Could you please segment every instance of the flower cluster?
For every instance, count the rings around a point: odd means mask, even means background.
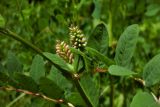
[[[62,42],[58,40],[57,39],[56,49],[56,53],[61,57],[67,62],[72,63],[73,61],[73,52],[72,54],[69,48],[69,44],[68,46],[63,40]]]
[[[70,36],[70,41],[73,48],[74,46],[74,48],[82,50],[86,45],[87,44],[86,39],[84,35],[80,29],[79,30],[78,26],[73,26],[73,25],[69,28],[70,32],[69,34]]]
[[[76,26],[73,26],[73,25],[69,28],[70,32],[69,34],[70,38],[71,46],[74,48],[78,49],[83,50],[86,45],[87,44],[86,39],[84,35],[80,29]],[[57,40],[56,47],[56,53],[66,61],[66,62],[71,63],[73,62],[73,52],[72,54],[69,48],[69,44],[68,46],[64,41],[61,41]]]

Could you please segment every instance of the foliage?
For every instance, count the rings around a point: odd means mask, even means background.
[[[122,0],[118,1],[114,0],[23,0],[9,1],[1,0],[0,3],[0,84],[0,103],[2,107],[160,107],[160,47],[160,39],[159,35],[160,31],[160,4],[159,0]]]

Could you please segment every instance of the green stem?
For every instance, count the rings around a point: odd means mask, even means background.
[[[113,37],[112,28],[112,0],[110,0],[109,7],[109,11],[108,12],[109,16],[108,23],[108,28],[109,42],[109,46],[112,46]]]
[[[61,68],[61,67],[53,62],[53,61],[43,54],[43,51],[38,48],[34,45],[30,43],[16,34],[7,29],[1,28],[0,29],[0,34],[5,35],[9,37],[11,37],[18,41],[19,41],[25,45],[32,49],[43,57],[50,62],[57,68],[62,72],[63,76],[64,76],[68,79],[69,79],[74,83],[80,94],[84,100],[84,102],[87,103],[85,104],[90,106],[88,107],[92,107],[91,104],[91,103],[85,94],[82,88],[81,87],[78,79],[74,77],[74,75],[62,69]]]
[[[126,81],[125,83],[125,78],[122,78],[122,87],[124,100],[123,101],[123,107],[127,107],[127,97],[126,84],[125,85]]]
[[[16,98],[7,105],[6,106],[6,107],[10,107],[19,100],[27,94],[23,93],[21,94]]]
[[[114,107],[114,88],[113,79],[111,75],[110,76],[110,107]]]
[[[74,64],[75,70],[75,72],[78,72],[78,70],[80,58],[79,54],[77,57],[76,55],[77,59],[75,61],[75,66]]]
[[[78,13],[77,15],[78,11],[77,0],[72,0],[72,6],[74,6],[73,16],[73,20],[74,22],[73,23],[77,25],[78,23]]]
[[[109,15],[108,28],[109,40],[109,46],[112,46],[113,35],[112,32],[112,15],[111,11],[109,11]]]
[[[109,42],[109,46],[111,47],[112,46],[113,38],[112,25],[113,24],[112,21],[112,0],[110,0],[109,3],[109,9],[108,13],[109,15],[108,24],[108,28]],[[114,87],[113,78],[110,74],[110,107],[114,107]]]

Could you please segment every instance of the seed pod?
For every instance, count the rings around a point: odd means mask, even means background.
[[[75,26],[71,25],[70,29],[69,27],[70,33],[69,32],[70,38],[70,40],[71,46],[77,49],[83,50],[83,49],[86,45],[87,43],[86,38],[84,34],[82,32],[78,27],[79,26]]]
[[[71,63],[73,62],[73,55],[70,50],[69,48],[69,44],[68,46],[63,40],[62,42],[58,40],[57,39],[56,48],[56,53],[66,61],[66,62]]]

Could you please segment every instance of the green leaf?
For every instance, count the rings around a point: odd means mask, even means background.
[[[34,80],[30,77],[19,73],[15,73],[17,74],[14,74],[14,79],[17,83],[18,84],[18,88],[24,89],[27,90],[34,92],[38,92],[38,86]]]
[[[136,74],[136,73],[127,69],[127,68],[116,65],[111,65],[108,70],[111,75],[122,76],[127,76]]]
[[[100,61],[104,62],[106,65],[110,65],[115,63],[110,59],[102,54],[96,50],[92,48],[88,47],[86,47],[86,49],[90,56],[91,55],[93,57],[94,57]]]
[[[21,72],[23,70],[23,66],[20,61],[19,61],[15,55],[14,53],[13,55],[13,53],[9,51],[8,54],[8,56],[6,66],[9,73],[12,74],[14,72]]]
[[[131,103],[130,107],[160,107],[160,105],[157,103],[152,95],[146,92],[138,92],[134,97]]]
[[[40,88],[43,93],[47,96],[51,97],[52,98],[58,99],[59,98],[63,95],[63,90],[62,92],[61,88],[58,88],[60,87],[56,85],[58,84],[54,84],[56,83],[51,80],[47,78],[43,77],[40,79]],[[62,83],[61,85],[63,85]]]
[[[5,20],[0,13],[0,27],[4,27],[5,25]]]
[[[45,76],[45,69],[44,64],[43,57],[39,56],[41,55],[36,55],[33,60],[32,63],[30,71],[30,75],[38,84],[39,82],[39,80],[40,78]]]
[[[93,79],[90,75],[86,74],[87,75],[83,75],[80,80],[80,84],[85,94],[88,98],[93,107],[97,107],[98,106],[99,98],[99,89],[96,84],[93,80]]]
[[[71,72],[73,72],[73,70],[74,69],[70,68],[69,64],[68,64],[61,58],[56,54],[49,53],[47,52],[42,53],[53,62],[63,69],[64,70]]]
[[[147,16],[151,16],[149,17],[154,16],[160,11],[160,5],[158,4],[150,4],[147,8],[147,10],[145,14]]]
[[[53,66],[52,66],[51,70],[48,76],[49,79],[53,81],[55,82],[53,83],[56,83],[62,90],[71,89],[72,85],[61,73],[58,69]],[[62,86],[62,84],[63,84],[63,85]]]
[[[78,92],[72,92],[64,98],[68,99],[66,100],[70,102],[74,105],[81,106],[85,107],[86,106],[84,101],[83,100],[81,96]]]
[[[91,59],[84,54],[84,53],[79,50],[74,48],[70,48],[71,51],[75,54],[82,56],[85,64],[85,67],[86,71],[90,71],[91,70],[90,67],[91,69],[91,64],[90,63]]]
[[[116,64],[121,66],[128,67],[129,65],[134,52],[136,45],[139,32],[139,28],[137,24],[132,24],[134,25],[131,25],[128,27],[126,29],[122,34],[120,37],[120,38],[117,45],[115,59]]]
[[[101,53],[105,55],[107,54],[109,42],[109,39],[106,27],[105,26],[103,23],[101,23],[97,25],[95,29],[94,29],[92,34],[90,36],[88,40],[87,45],[88,46],[95,49]]]
[[[154,85],[158,83],[160,83],[160,54],[157,55],[150,60],[145,66],[143,72],[143,78],[145,81],[145,85],[148,87]]]

